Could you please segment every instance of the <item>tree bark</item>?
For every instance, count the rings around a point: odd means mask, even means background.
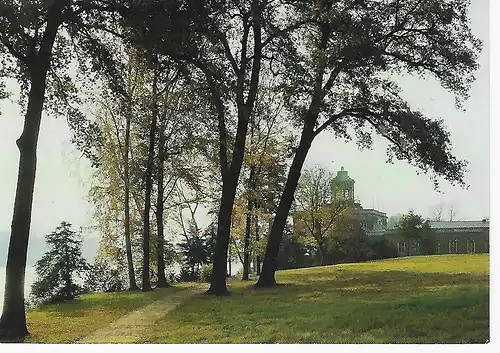
[[[226,275],[226,277],[230,278],[232,273],[232,262],[231,247],[231,243],[229,243],[229,247],[228,264],[228,271]]]
[[[241,136],[239,137],[240,141],[236,144],[230,171],[231,171],[223,180],[223,184],[221,201],[219,211],[217,235],[211,281],[210,289],[205,294],[212,294],[220,296],[228,294],[226,283],[226,271],[228,251],[230,236],[230,230],[232,213],[238,180],[243,159],[245,138],[248,123],[248,119],[245,123],[240,121],[238,130]]]
[[[246,218],[245,234],[244,243],[243,267],[242,280],[249,280],[250,264],[250,244],[251,230],[251,226],[253,207],[253,202],[250,200],[248,200],[248,204]]]
[[[250,252],[251,232],[252,218],[254,205],[253,198],[254,188],[255,168],[253,165],[250,169],[250,174],[248,180],[248,188],[249,188],[247,208],[246,220],[245,233],[244,244],[243,269],[242,280],[249,280],[250,264]]]
[[[130,229],[130,169],[129,165],[130,147],[131,110],[127,108],[126,125],[124,147],[124,194],[124,226],[125,240],[127,263],[129,282],[129,290],[138,290],[139,288],[136,282],[133,262]]]
[[[47,17],[47,24],[35,61],[31,61],[29,68],[31,85],[28,100],[28,104],[22,134],[16,142],[20,153],[17,183],[8,253],[7,257],[5,291],[2,316],[0,318],[0,341],[22,339],[30,334],[27,329],[24,301],[24,294],[25,274],[29,236],[30,231],[33,199],[37,160],[37,145],[39,136],[41,119],[45,98],[47,73],[49,68],[53,45],[62,20],[61,14],[69,0],[56,2],[49,10]]]
[[[320,263],[322,267],[323,266],[327,265],[326,256],[326,252],[322,245],[318,245],[319,250],[321,258],[321,259]]]
[[[153,172],[155,148],[155,139],[157,127],[158,112],[157,105],[157,74],[155,71],[153,79],[153,102],[151,122],[149,134],[149,138],[148,157],[145,176],[145,196],[143,220],[143,258],[142,281],[142,291],[148,291],[152,290],[150,279],[150,220],[151,198],[153,182]]]
[[[309,121],[316,121],[306,116],[306,123],[301,134],[301,138],[289,171],[287,179],[274,220],[272,224],[267,244],[261,273],[258,281],[256,284],[257,287],[268,287],[276,285],[275,274],[277,262],[277,258],[281,241],[286,223],[301,173],[301,170],[312,142],[314,137],[313,131],[314,125]]]
[[[227,157],[228,151],[227,147],[228,135],[224,119],[224,105],[221,98],[222,94],[214,85],[213,74],[207,75],[212,92],[219,120],[219,153],[223,186],[219,211],[217,236],[212,274],[210,287],[206,294],[227,295],[226,276],[227,253],[230,237],[230,229],[232,212],[236,191],[244,156],[247,131],[249,122],[257,95],[261,68],[262,51],[261,32],[262,27],[260,2],[254,1],[252,5],[253,53],[250,81],[246,102],[244,100],[245,67],[241,67],[237,77],[236,101],[238,110],[238,123],[230,166]],[[246,54],[247,38],[243,40],[242,46]],[[243,55],[247,61],[247,54]]]
[[[28,107],[26,112],[22,134],[16,142],[20,153],[18,175],[16,192],[6,268],[5,294],[2,315],[0,319],[0,339],[21,338],[29,334],[27,329],[24,302],[24,288],[28,243],[30,230],[37,159],[36,153],[42,112],[45,96],[46,74],[47,70],[41,70],[42,72],[31,80],[31,87],[29,95]]]
[[[159,131],[159,139],[158,166],[157,189],[156,221],[157,221],[157,233],[158,238],[156,255],[157,259],[158,280],[157,287],[162,288],[168,287],[170,286],[167,281],[165,273],[164,250],[164,228],[163,223],[164,201],[163,202],[164,194],[164,171],[165,149],[165,136],[163,131]]]
[[[255,219],[255,241],[258,242],[260,241],[259,226],[259,222],[258,215],[256,212]],[[256,274],[259,275],[261,274],[261,258],[259,254],[257,254],[256,259]]]

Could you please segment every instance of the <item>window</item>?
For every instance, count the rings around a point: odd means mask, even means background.
[[[437,241],[436,248],[436,254],[440,254],[440,243],[441,242]]]
[[[469,239],[467,241],[467,253],[475,253],[475,240]]]
[[[455,240],[449,240],[449,253],[457,253],[458,251],[458,243],[457,239],[453,239]]]
[[[402,241],[398,241],[400,242],[397,242],[398,249],[398,253],[401,255],[406,255],[407,253],[407,249],[406,242]]]
[[[415,255],[420,255],[420,242],[418,241],[417,240],[414,244]]]

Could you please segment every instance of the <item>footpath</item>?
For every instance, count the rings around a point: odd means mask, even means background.
[[[108,326],[98,330],[83,338],[76,342],[81,344],[100,343],[133,343],[137,342],[143,337],[145,332],[157,321],[164,317],[166,313],[174,309],[186,299],[191,296],[202,292],[200,289],[190,288],[174,293],[170,294],[164,298],[130,313],[113,322]]]

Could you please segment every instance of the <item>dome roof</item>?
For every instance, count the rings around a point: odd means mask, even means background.
[[[348,176],[348,172],[345,170],[343,166],[342,166],[340,171],[338,171],[336,176],[334,179],[335,182],[346,182],[346,181],[354,183],[354,180]]]

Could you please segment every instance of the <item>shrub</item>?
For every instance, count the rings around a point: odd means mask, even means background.
[[[212,264],[205,264],[202,266],[201,273],[201,281],[206,282],[210,282],[211,280],[212,271],[213,267]]]
[[[93,264],[90,268],[87,274],[84,284],[84,289],[88,292],[113,292],[120,291],[124,290],[125,286],[124,282],[122,279],[118,270],[109,268],[109,266],[105,264]]]
[[[176,278],[177,282],[191,282],[200,280],[200,271],[186,266],[182,266],[179,275],[178,274]]]

